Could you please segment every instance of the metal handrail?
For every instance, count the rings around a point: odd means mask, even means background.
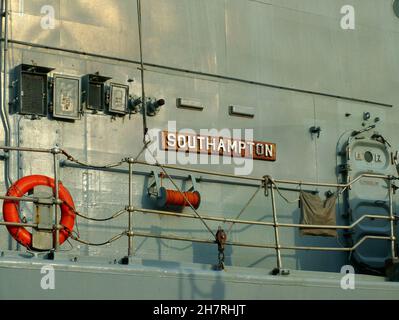
[[[0,221],[0,225],[8,226],[13,227],[28,227],[37,228],[38,226],[38,224],[30,223],[24,223],[8,222]]]
[[[327,187],[348,188],[358,181],[363,178],[371,178],[386,179],[390,180],[395,178],[395,177],[387,175],[383,175],[373,174],[363,173],[365,174],[361,174],[354,179],[349,182],[345,184],[333,183],[321,183],[311,182],[296,180],[290,180],[274,179],[273,181],[277,183],[287,184],[300,185],[312,186]]]
[[[279,246],[267,244],[259,244],[240,242],[235,242],[227,241],[225,244],[227,245],[245,247],[257,248],[272,249],[297,250],[312,251],[331,251],[350,252],[355,250],[363,243],[367,240],[371,239],[382,240],[391,240],[391,238],[386,236],[363,236],[354,246],[342,248],[338,247],[331,247],[299,246],[291,246],[281,245]],[[161,234],[148,233],[138,232],[134,231],[134,235],[140,237],[154,238],[172,240],[177,240],[191,242],[203,243],[214,244],[215,242],[214,240],[202,239],[189,237],[185,237],[173,235]]]
[[[387,216],[382,216],[369,214],[364,215],[355,221],[350,225],[346,226],[338,225],[320,225],[304,224],[282,223],[277,223],[261,221],[248,220],[236,219],[221,217],[206,215],[201,215],[204,220],[224,222],[225,223],[232,223],[252,225],[256,225],[274,227],[274,226],[281,227],[293,228],[298,227],[298,228],[331,229],[336,229],[349,230],[355,227],[365,219],[372,219],[391,220],[391,218]],[[199,219],[196,215],[189,214],[179,213],[168,211],[158,210],[139,208],[134,208],[134,211],[137,212],[147,213],[160,215],[171,216],[194,219]]]
[[[31,202],[35,203],[36,202],[40,202],[40,198],[34,197],[22,197],[4,196],[0,196],[0,200],[17,201],[27,202]]]

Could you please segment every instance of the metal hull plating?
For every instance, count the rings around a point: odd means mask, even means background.
[[[288,276],[275,276],[264,273],[264,269],[231,267],[225,272],[215,272],[207,265],[157,261],[159,260],[137,260],[131,265],[127,266],[113,265],[112,261],[105,265],[103,259],[93,259],[74,263],[65,257],[51,263],[57,274],[54,290],[43,290],[40,286],[42,275],[39,270],[49,262],[42,259],[31,258],[28,264],[25,257],[4,257],[0,269],[0,274],[2,278],[2,285],[0,291],[2,299],[123,299],[154,299],[158,300],[181,299],[233,299],[253,300],[258,299],[312,299],[316,300],[325,299],[341,300],[350,299],[381,299],[386,300],[397,299],[398,292],[397,283],[381,281],[380,277],[364,276],[359,276],[356,285],[356,290],[342,290],[340,283],[341,278],[339,274],[320,272],[294,271]],[[29,281],[30,286],[25,286],[22,280]]]
[[[348,183],[344,174],[337,175],[337,166],[345,163],[339,153],[352,132],[374,124],[376,131],[388,139],[393,151],[399,149],[398,126],[399,20],[393,13],[391,0],[347,0],[356,10],[356,30],[342,30],[341,1],[294,0],[143,0],[142,5],[143,55],[146,93],[148,97],[165,99],[166,103],[154,117],[147,117],[148,129],[168,130],[169,121],[174,121],[176,129],[253,129],[253,140],[274,142],[277,146],[277,161],[254,161],[250,176],[260,179],[252,181],[198,173],[197,188],[201,195],[200,214],[223,218],[235,218],[262,183],[262,177],[322,183]],[[273,244],[269,247],[226,246],[225,271],[212,271],[219,253],[211,235],[200,220],[136,212],[130,218],[135,233],[204,239],[210,243],[183,242],[161,237],[125,237],[104,246],[89,246],[71,240],[60,248],[69,254],[61,253],[48,260],[21,255],[24,250],[9,235],[3,226],[0,233],[0,299],[40,298],[203,299],[271,299],[298,298],[399,299],[399,283],[386,281],[384,276],[356,275],[356,290],[342,290],[340,268],[352,263],[349,251],[298,250],[286,249],[281,251],[282,268],[290,270],[290,275],[270,275],[276,265],[275,234],[273,226],[236,224],[229,235],[229,242]],[[55,68],[54,72],[79,77],[97,72],[129,87],[131,95],[142,96],[137,5],[133,0],[67,0],[25,1],[13,0],[9,2],[8,24],[3,20],[3,46],[5,58],[5,107],[10,106],[10,146],[48,148],[58,146],[83,162],[94,164],[110,163],[138,155],[143,146],[143,119],[140,113],[121,117],[87,111],[74,121],[64,121],[46,117],[35,119],[14,112],[16,79],[14,69],[22,63]],[[105,218],[131,204],[136,208],[159,209],[147,191],[154,168],[134,163],[129,200],[128,166],[124,164],[116,169],[88,168],[61,158],[59,178],[72,194],[78,211],[91,218]],[[348,206],[369,203],[352,217],[356,220],[375,206],[376,201],[385,201],[384,210],[377,210],[379,214],[392,215],[397,209],[397,195],[393,195],[391,213],[388,208],[387,189],[378,189],[376,199],[373,189],[351,189],[348,197],[337,202],[337,225],[347,226],[353,222],[348,215]],[[50,153],[9,152],[9,176],[14,181],[31,174],[53,175],[53,159]],[[80,237],[97,244],[127,230],[130,214],[123,214],[116,219],[101,223],[77,218]],[[342,243],[333,238],[303,237],[297,228],[279,228],[282,247],[304,246],[342,248]],[[271,198],[262,191],[257,193],[240,218],[275,223]],[[277,223],[300,223],[298,202],[288,203],[276,193]],[[300,189],[309,189],[323,196],[326,191],[336,191],[333,186],[285,185],[280,186],[288,200],[296,200]],[[56,273],[56,289],[45,291],[40,286],[40,267],[45,264],[54,265]],[[186,168],[233,174],[237,165],[214,164],[184,164]],[[189,172],[168,170],[181,189],[189,189]],[[384,170],[356,167],[357,172],[396,175],[395,167],[389,164]],[[178,98],[199,101],[203,109],[177,108]],[[229,106],[242,106],[254,111],[251,117],[231,114]],[[363,234],[353,236],[351,241],[339,230],[339,238],[347,248],[362,239]],[[370,245],[365,258],[374,261],[382,247]],[[214,233],[220,225],[227,230],[231,225],[222,221],[207,221]],[[391,240],[385,240],[383,259],[391,257]],[[118,263],[129,251],[135,257],[128,266]],[[380,235],[390,237],[390,227],[396,236],[397,228],[388,224]],[[5,175],[0,176],[0,194],[7,192]],[[30,206],[24,206],[21,214],[29,218],[32,214]],[[7,141],[7,130],[0,130],[0,141]],[[0,172],[8,172],[4,158],[0,163]],[[318,136],[308,131],[313,127],[322,129]],[[184,208],[182,214],[192,214],[191,208]],[[164,184],[172,190],[173,184],[165,179]],[[48,20],[51,10],[54,20]],[[365,113],[372,116],[365,120]]]

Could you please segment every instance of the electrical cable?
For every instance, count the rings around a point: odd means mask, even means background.
[[[106,218],[94,218],[86,216],[77,211],[69,206],[74,212],[76,215],[87,220],[89,220],[97,222],[101,222],[108,221],[114,219],[118,217],[124,213],[127,212],[126,209],[123,209],[117,212],[111,216]],[[65,201],[64,204],[66,204]]]

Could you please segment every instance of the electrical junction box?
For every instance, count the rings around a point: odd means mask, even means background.
[[[81,104],[81,86],[80,77],[68,76],[69,75],[54,74],[53,83],[54,86],[53,91],[53,115],[55,118],[70,119],[75,120],[80,118]]]
[[[109,110],[108,110],[110,113],[125,114],[127,113],[128,105],[129,90],[129,86],[121,84],[111,83],[109,89]]]
[[[44,67],[25,64],[18,65],[15,70],[16,74],[16,81],[15,102],[16,112],[26,115],[31,115],[46,116],[48,111],[48,73],[55,69],[53,68]]]
[[[96,74],[88,74],[83,77],[82,82],[82,98],[83,108],[85,109],[97,111],[104,111],[105,103],[105,90],[104,88],[105,82],[111,79],[110,77],[106,77]]]

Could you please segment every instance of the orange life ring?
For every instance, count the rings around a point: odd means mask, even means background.
[[[70,235],[70,233],[73,229],[75,221],[74,202],[68,190],[59,182],[59,198],[63,203],[60,205],[61,209],[61,218],[60,223],[64,228],[61,229],[59,233],[59,244],[62,244]],[[13,184],[8,190],[6,196],[21,197],[28,192],[37,186],[48,186],[54,190],[55,186],[54,179],[41,175],[30,175],[22,178]],[[32,234],[23,227],[13,226],[7,226],[7,228],[12,237],[22,245],[29,248],[32,248]],[[3,216],[5,221],[8,222],[21,223],[18,210],[19,205],[19,201],[13,200],[5,200],[3,204]]]

